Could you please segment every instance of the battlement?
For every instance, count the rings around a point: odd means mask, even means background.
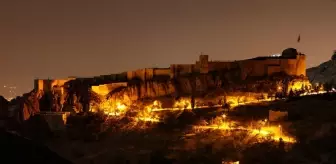
[[[303,54],[297,52],[296,49],[290,48],[284,50],[281,55],[273,56],[265,56],[257,57],[249,59],[233,61],[209,61],[208,55],[200,55],[199,60],[194,64],[190,64],[176,65],[178,64],[171,65],[171,77],[175,77],[193,72],[206,73],[213,71],[219,71],[240,70],[242,80],[249,76],[268,76],[273,74],[282,72],[288,75],[295,76],[306,76],[306,56]]]
[[[169,68],[146,68],[133,71],[129,71],[122,74],[117,74],[100,76],[97,78],[112,79],[110,83],[120,83],[121,86],[127,85],[127,82],[134,79],[139,79],[143,81],[152,80],[158,77],[166,77],[161,79],[171,78],[175,78],[185,74],[196,73],[206,74],[213,71],[238,71],[242,81],[248,77],[267,76],[277,73],[284,73],[293,76],[306,76],[306,56],[296,51],[296,49],[290,48],[284,50],[281,55],[271,56],[262,56],[249,59],[233,61],[209,61],[209,55],[199,55],[199,60],[194,63],[196,64],[171,64]],[[37,90],[50,91],[56,87],[57,88],[63,89],[63,85],[70,80],[76,79],[73,77],[71,78],[50,80],[36,79],[33,87]],[[105,94],[108,89],[115,86],[107,86],[95,86],[94,89]],[[122,75],[122,78],[118,77]]]

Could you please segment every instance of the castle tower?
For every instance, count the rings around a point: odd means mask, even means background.
[[[208,65],[208,57],[209,59],[208,55],[201,55],[199,56],[200,68],[200,73],[208,73],[209,70]]]
[[[35,79],[34,82],[34,89],[37,90],[43,90],[44,88],[44,81],[40,79]]]
[[[300,54],[296,56],[296,63],[297,61],[296,68],[296,75],[299,76],[306,76],[306,55],[302,54]]]

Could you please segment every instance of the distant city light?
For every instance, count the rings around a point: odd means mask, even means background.
[[[280,57],[282,55],[280,54],[275,54],[271,55],[271,57]]]
[[[6,100],[10,101],[16,97],[17,96],[16,91],[16,86],[14,86],[4,85],[3,88],[7,88],[5,89],[9,92],[5,95],[3,95],[5,99],[8,99]]]

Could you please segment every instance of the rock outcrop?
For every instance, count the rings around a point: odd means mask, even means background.
[[[22,96],[15,99],[10,102],[8,109],[8,116],[10,117],[14,117],[18,122],[22,122],[28,120],[30,117],[35,115],[40,112],[40,106],[39,108],[40,103],[39,102],[43,94],[43,92],[41,91],[36,91],[34,90],[30,92],[25,94]]]
[[[336,79],[336,60],[330,60],[328,61],[323,63],[318,66],[307,69],[307,75],[309,79],[312,83],[324,83],[329,82],[333,80],[335,81]]]
[[[71,80],[64,85],[64,104],[60,104],[63,106],[62,111],[76,112],[76,113],[89,111],[89,107],[95,103],[97,103],[104,98],[119,100],[126,102],[130,102],[146,98],[153,99],[160,97],[165,97],[178,98],[192,95],[203,98],[214,91],[222,91],[216,95],[223,95],[226,93],[242,92],[251,93],[267,93],[273,95],[279,91],[279,85],[280,87],[286,95],[292,87],[297,90],[299,90],[309,82],[305,77],[299,77],[289,76],[283,73],[275,74],[271,76],[261,77],[250,77],[243,81],[236,77],[236,72],[215,71],[204,74],[197,73],[184,75],[174,79],[170,79],[170,77],[152,78],[154,79],[144,81],[140,79],[134,79],[121,83],[126,83],[126,85],[116,87],[106,92],[109,94],[100,95],[92,91],[91,87],[96,86],[109,85],[114,82],[110,80],[98,80],[94,78],[80,79]]]

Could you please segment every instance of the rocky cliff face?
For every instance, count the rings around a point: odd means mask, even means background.
[[[114,90],[108,95],[113,98],[123,99],[136,100],[144,98],[152,98],[164,96],[177,96],[190,95],[193,90],[193,85],[195,85],[195,91],[199,94],[209,90],[209,88],[215,88],[215,82],[209,75],[199,76],[194,78],[192,77],[182,77],[174,80],[160,81],[153,81],[141,82],[137,84],[130,85],[121,89],[118,91]]]
[[[307,69],[307,75],[309,79],[312,83],[324,83],[329,82],[333,80],[335,81],[336,79],[336,60],[330,60],[328,61],[323,63],[318,66]]]
[[[11,101],[8,108],[8,117],[10,117],[14,118],[18,121],[20,122],[28,120],[30,117],[35,115],[40,112],[39,101],[41,98],[43,94],[43,92],[39,91],[32,91],[30,92],[25,94],[21,97],[19,97]]]
[[[135,100],[143,98],[150,98],[164,96],[173,94],[175,92],[175,88],[171,81],[167,82],[151,82],[141,83],[136,85],[132,85],[124,88],[119,91],[115,91],[108,95],[112,98],[123,99]]]
[[[143,82],[123,88],[117,91],[113,91],[110,93],[110,97],[123,100],[136,100],[146,98],[152,98],[164,96],[171,96],[175,97],[184,96],[189,96],[193,91],[193,84],[195,91],[195,95],[203,97],[210,94],[214,91],[221,89],[221,93],[216,93],[218,94],[240,92],[268,93],[274,93],[278,91],[278,87],[280,86],[288,92],[292,88],[296,90],[300,89],[305,85],[309,85],[309,81],[305,78],[293,77],[275,77],[267,78],[256,80],[248,80],[238,83],[230,82],[217,76],[207,75],[201,75],[194,77],[181,77],[177,79],[164,82],[157,82],[153,81]]]

